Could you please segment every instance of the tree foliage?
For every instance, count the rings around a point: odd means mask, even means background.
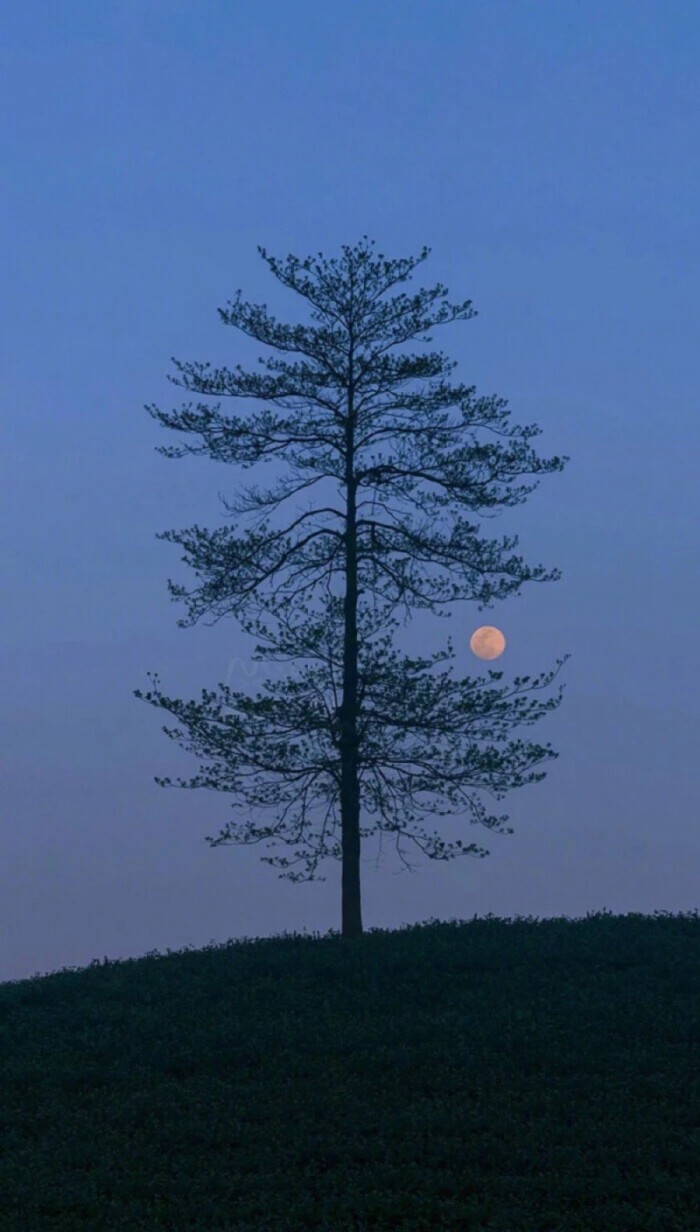
[[[395,833],[398,854],[403,834],[434,860],[489,852],[473,844],[449,844],[412,829],[420,811],[442,816],[471,809],[472,819],[495,831],[509,816],[488,816],[474,792],[485,789],[498,800],[509,790],[547,777],[529,768],[558,755],[546,747],[515,740],[498,749],[512,727],[533,723],[562,700],[526,701],[520,694],[549,686],[568,656],[547,676],[514,678],[514,689],[494,687],[504,673],[490,669],[488,680],[427,674],[437,663],[454,658],[452,644],[428,658],[400,655],[392,647],[393,609],[425,608],[445,618],[438,608],[464,600],[477,601],[480,610],[518,591],[523,582],[558,580],[560,572],[531,569],[510,552],[519,539],[479,540],[478,528],[459,511],[490,517],[493,509],[518,504],[538,485],[511,487],[516,476],[562,470],[568,457],[539,460],[528,443],[538,427],[506,428],[506,399],[475,397],[475,386],[449,385],[443,375],[456,366],[439,353],[390,356],[387,352],[433,325],[474,316],[470,301],[425,315],[445,287],[379,300],[426,258],[373,260],[368,244],[360,243],[339,262],[289,257],[284,267],[258,247],[277,279],[309,300],[320,328],[278,325],[262,308],[231,301],[221,320],[279,351],[304,355],[298,363],[259,358],[275,376],[175,362],[184,379],[167,378],[198,394],[260,399],[268,406],[243,420],[201,403],[169,414],[145,407],[164,427],[203,438],[201,446],[157,447],[166,457],[208,453],[214,460],[248,467],[277,454],[284,458],[294,475],[264,496],[256,487],[233,504],[221,498],[230,517],[259,513],[257,527],[238,537],[227,527],[211,532],[198,528],[156,536],[180,544],[203,585],[190,592],[168,580],[171,596],[188,604],[187,628],[204,615],[236,617],[246,631],[260,637],[253,659],[311,662],[295,677],[263,684],[267,694],[252,698],[219,683],[219,695],[203,689],[199,704],[164,697],[155,674],[153,691],[134,695],[175,715],[187,730],[162,729],[211,764],[180,787],[211,787],[251,806],[251,822],[229,824],[210,845],[230,842],[298,845],[294,859],[262,856],[264,861],[285,869],[305,859],[307,874],[283,872],[291,881],[314,880],[319,861],[329,856],[342,861],[342,937],[361,936],[360,839],[377,832]],[[318,500],[279,530],[269,530],[268,511],[330,477],[341,489],[337,501]],[[388,499],[408,501],[426,516],[419,526],[391,507]],[[285,806],[271,825],[254,820],[263,808]],[[427,579],[417,566],[430,561],[449,576]],[[328,805],[317,833],[310,812],[320,802]],[[407,391],[404,384],[419,377],[431,381],[427,390]],[[319,585],[325,592],[321,614],[314,614],[312,598]],[[437,794],[452,807],[442,809],[416,797]],[[373,827],[360,827],[360,807],[378,819]],[[477,427],[509,442],[476,441]],[[368,448],[389,440],[389,453],[365,456]],[[277,629],[245,613],[271,614]],[[330,590],[334,577],[346,585],[340,597]],[[273,578],[277,587],[271,596],[260,588]],[[449,533],[439,523],[446,512],[452,516]],[[451,423],[446,410],[457,407],[458,421]],[[335,837],[340,812],[341,841]]]

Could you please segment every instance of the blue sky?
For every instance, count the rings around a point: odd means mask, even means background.
[[[468,649],[473,628],[488,622],[504,630],[503,680],[550,671],[564,653],[572,656],[540,701],[566,686],[560,707],[515,735],[554,747],[545,781],[481,802],[508,818],[514,835],[492,834],[463,815],[426,821],[424,830],[479,843],[491,855],[437,863],[404,841],[415,874],[406,873],[391,841],[363,840],[363,926],[392,928],[430,918],[585,916],[588,911],[689,911],[698,906],[698,524],[698,218],[700,214],[700,9],[689,0],[609,0],[356,3],[93,3],[4,5],[0,20],[3,182],[0,210],[4,294],[0,306],[3,394],[0,500],[3,532],[0,980],[235,938],[340,928],[340,863],[324,861],[323,880],[293,885],[258,857],[293,849],[207,845],[234,814],[222,793],[160,788],[153,776],[193,777],[200,762],[160,731],[164,716],[132,695],[157,670],[164,693],[189,700],[222,682],[254,694],[284,669],[249,659],[255,642],[234,619],[180,630],[187,609],[167,594],[168,577],[192,589],[198,578],[159,531],[226,524],[220,498],[289,474],[283,461],[245,470],[202,458],[165,459],[155,448],[193,441],[158,425],[143,407],[178,410],[191,396],[166,380],[176,359],[258,371],[257,356],[279,354],[221,322],[216,310],[241,293],[284,323],[311,322],[308,302],[280,284],[259,254],[334,257],[366,233],[389,260],[432,250],[401,291],[446,284],[450,304],[472,299],[477,318],[435,327],[430,349],[416,341],[403,351],[441,350],[458,364],[449,378],[508,400],[509,423],[543,428],[532,444],[539,457],[571,456],[563,472],[543,476],[525,503],[481,523],[484,538],[516,534],[526,564],[561,569],[562,580],[530,585],[483,614],[473,602],[453,606],[449,622],[422,611],[397,632],[397,648],[416,655],[454,643],[453,677],[489,671]],[[222,399],[222,410],[240,414],[255,403]]]

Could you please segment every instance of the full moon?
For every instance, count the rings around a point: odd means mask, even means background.
[[[476,656],[482,659],[491,660],[498,657],[502,654],[506,644],[504,636],[498,628],[491,626],[482,626],[475,630],[470,639],[470,648]]]

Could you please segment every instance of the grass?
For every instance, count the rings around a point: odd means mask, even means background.
[[[371,932],[345,943],[336,934],[275,937],[102,964],[0,984],[0,1227],[3,1232],[195,1231],[200,1232],[483,1232],[700,1232],[697,1171],[700,1158],[700,915],[588,915],[582,920],[502,920],[492,917]]]

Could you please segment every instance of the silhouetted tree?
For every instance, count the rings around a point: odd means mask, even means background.
[[[517,503],[538,485],[506,491],[516,475],[562,470],[568,457],[539,461],[527,442],[540,428],[504,429],[506,399],[473,398],[475,388],[438,381],[421,394],[402,390],[408,379],[439,377],[452,368],[441,353],[390,357],[386,352],[433,325],[476,315],[467,302],[426,319],[426,307],[448,291],[443,287],[379,303],[431,250],[425,246],[417,260],[372,260],[367,244],[359,244],[341,263],[289,257],[285,268],[257,247],[279,280],[309,300],[322,327],[280,326],[261,308],[235,302],[220,318],[269,346],[309,358],[296,364],[258,359],[279,376],[208,370],[210,365],[175,363],[186,379],[167,378],[199,394],[261,399],[286,411],[278,416],[269,407],[244,421],[201,403],[170,415],[145,407],[164,426],[202,437],[204,445],[156,449],[168,457],[208,453],[213,459],[248,466],[277,453],[310,479],[289,481],[270,494],[224,507],[235,515],[269,509],[324,478],[335,478],[343,491],[339,506],[323,501],[272,533],[263,512],[257,530],[236,539],[228,529],[157,534],[181,545],[204,584],[191,594],[168,580],[172,597],[189,601],[190,625],[206,612],[236,615],[245,630],[264,639],[253,659],[316,659],[321,666],[305,668],[300,679],[264,683],[269,696],[253,699],[219,684],[220,696],[203,690],[201,704],[163,697],[153,674],[155,692],[133,694],[172,713],[190,730],[190,750],[212,760],[213,767],[181,786],[230,792],[258,809],[285,802],[287,806],[273,826],[228,827],[208,843],[251,843],[276,836],[289,845],[304,842],[307,873],[280,873],[292,881],[313,880],[319,858],[342,858],[342,938],[361,936],[360,836],[392,830],[404,865],[399,836],[404,833],[434,860],[489,851],[424,835],[426,848],[409,829],[417,792],[440,793],[456,808],[429,810],[443,816],[471,806],[474,819],[493,830],[509,816],[489,817],[468,789],[486,789],[498,800],[508,789],[546,778],[545,772],[522,775],[530,766],[559,755],[547,747],[513,741],[501,753],[493,744],[478,748],[477,739],[503,739],[507,728],[535,721],[562,700],[528,704],[517,696],[531,677],[515,678],[515,690],[488,688],[477,679],[449,680],[450,671],[428,677],[424,669],[455,655],[450,650],[414,660],[390,650],[391,633],[371,643],[372,634],[398,624],[387,612],[408,599],[438,615],[434,606],[470,598],[485,606],[518,590],[523,582],[557,580],[560,571],[530,570],[518,557],[501,557],[518,539],[489,542],[475,538],[478,527],[455,515],[449,538],[438,527],[439,512],[453,506],[474,512]],[[419,530],[386,504],[388,495],[410,497],[429,517]],[[462,581],[420,583],[412,562],[431,560]],[[288,567],[303,584],[279,584],[273,600],[258,591],[263,582]],[[463,439],[476,426],[519,441],[509,447]],[[319,798],[329,804],[320,834],[307,833],[309,807]],[[278,632],[240,615],[246,605],[274,614]],[[307,593],[323,583],[328,599],[322,615],[314,617]],[[390,456],[364,457],[367,445],[392,438]],[[360,806],[382,817],[372,829],[360,828]],[[330,594],[332,575],[344,575],[344,595]],[[312,515],[330,515],[335,525],[305,526]],[[546,687],[568,656],[531,687]],[[458,405],[462,418],[451,425],[443,409]],[[339,801],[342,843],[325,839],[335,834]],[[260,857],[274,866],[289,867],[286,857]],[[365,590],[375,595],[372,609],[358,601]],[[372,509],[364,513],[362,494],[372,489]],[[289,807],[298,801],[301,810],[287,822]],[[393,598],[377,610],[377,593]],[[315,266],[316,281],[298,273]],[[419,479],[435,488],[415,493]],[[163,727],[173,739],[185,733]],[[489,670],[492,682],[504,673]]]

